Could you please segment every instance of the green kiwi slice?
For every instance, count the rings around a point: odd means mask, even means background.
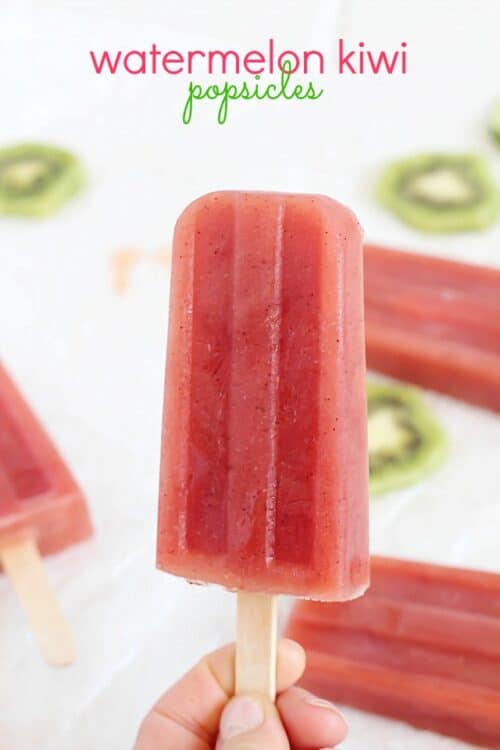
[[[472,154],[444,154],[436,153],[418,155],[399,160],[387,166],[378,183],[377,194],[381,203],[409,225],[427,232],[453,232],[483,229],[493,223],[500,210],[500,192],[483,157]]]
[[[500,146],[500,102],[499,100],[493,108],[490,118],[489,124],[490,132],[492,136]]]
[[[27,143],[0,149],[0,214],[39,217],[44,217],[56,211],[64,202],[81,188],[84,182],[82,169],[77,159],[70,153],[64,150],[43,144]]]
[[[370,492],[374,495],[381,494],[414,483],[437,467],[445,456],[447,443],[445,434],[432,416],[415,389],[388,384],[370,382],[368,386],[368,436],[370,483]]]

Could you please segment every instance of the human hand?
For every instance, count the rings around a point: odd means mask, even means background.
[[[347,732],[345,721],[332,704],[315,698],[312,694],[294,685],[303,673],[305,666],[305,653],[301,646],[292,640],[279,641],[277,675],[278,698],[275,705],[263,697],[254,695],[233,697],[234,687],[234,643],[206,656],[162,696],[145,718],[141,726],[134,750],[238,750],[329,750],[343,740]]]

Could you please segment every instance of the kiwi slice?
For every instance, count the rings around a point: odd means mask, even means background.
[[[77,159],[67,151],[47,145],[28,143],[0,149],[0,214],[40,217],[46,216],[56,211],[64,202],[81,188],[84,182],[82,169]]]
[[[445,456],[447,443],[446,436],[442,429],[435,421],[415,389],[382,383],[368,383],[368,433],[370,488],[371,494],[381,494],[415,482],[438,466]]]
[[[458,232],[485,228],[495,220],[500,210],[500,193],[486,162],[482,157],[471,154],[436,154],[415,155],[392,163],[384,170],[378,185],[377,194],[381,203],[409,225],[426,232]]]
[[[491,114],[489,124],[490,132],[493,137],[500,146],[500,101],[498,101],[494,107]]]

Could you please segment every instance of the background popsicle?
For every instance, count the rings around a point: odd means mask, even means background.
[[[371,566],[372,584],[368,593],[360,600],[343,604],[325,604],[302,602],[296,605],[287,628],[287,635],[300,641],[308,650],[308,667],[303,681],[304,685],[331,699],[406,721],[424,728],[455,736],[466,741],[491,747],[500,747],[500,575],[392,559],[373,557]]]
[[[53,553],[91,536],[92,527],[85,499],[70,472],[43,428],[2,366],[0,364],[0,562],[10,578],[46,660],[50,663],[60,665],[72,662],[76,655],[76,647],[72,634],[55,597],[39,556]]]
[[[35,538],[41,554],[51,554],[89,537],[93,531],[86,503],[79,487],[42,426],[4,369],[0,364],[0,545],[7,543],[10,538],[28,535]]]
[[[365,305],[368,366],[373,369],[413,383],[445,393],[500,412],[500,270],[393,250],[367,244],[364,249],[365,273]]]

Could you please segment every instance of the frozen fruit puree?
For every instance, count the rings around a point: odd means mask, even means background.
[[[296,605],[287,629],[287,635],[301,642],[309,653],[303,685],[330,699],[385,715],[487,747],[500,748],[500,575],[490,573],[384,558],[373,557],[371,567],[371,586],[367,594],[356,602],[323,604],[302,601]]]
[[[161,470],[157,558],[159,568],[195,581],[220,583],[229,589],[291,594],[322,599],[348,599],[360,594],[368,585],[367,454],[361,230],[352,212],[326,196],[221,191],[203,196],[189,206],[178,220],[174,237]]]
[[[500,412],[500,270],[367,245],[364,250],[367,357],[369,367],[381,372]]]
[[[71,474],[50,439],[6,372],[0,364],[0,544],[4,545],[20,536],[33,535],[42,554],[50,554],[86,538],[93,532],[86,504],[82,494]]]

